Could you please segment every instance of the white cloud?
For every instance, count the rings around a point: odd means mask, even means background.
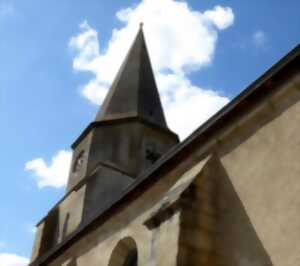
[[[19,256],[15,254],[4,253],[0,253],[0,265],[3,266],[25,266],[29,264],[29,259],[24,257]]]
[[[48,165],[43,158],[38,158],[33,160],[26,163],[25,169],[33,172],[36,177],[37,184],[39,188],[48,187],[60,188],[65,186],[67,182],[70,165],[72,155],[70,151],[61,150],[52,158],[50,166]]]
[[[264,47],[266,45],[267,41],[267,36],[265,32],[261,30],[256,31],[253,35],[253,42],[256,47]]]
[[[205,16],[210,20],[221,30],[225,29],[230,26],[231,26],[234,20],[234,15],[232,9],[228,7],[216,6],[213,10],[209,10],[204,12],[204,16]]]
[[[223,106],[228,103],[229,99],[221,96],[216,91],[210,90],[205,90],[195,86],[188,79],[183,76],[171,74],[168,75],[164,74],[157,76],[158,84],[161,84],[165,91],[162,95],[169,126],[183,138],[189,135],[193,129],[195,129],[204,122],[219,109]]]
[[[216,91],[203,89],[192,84],[187,75],[192,71],[198,70],[212,63],[218,37],[218,32],[227,28],[234,23],[234,14],[230,7],[217,6],[212,9],[202,12],[191,9],[186,2],[170,0],[144,0],[135,6],[121,10],[115,15],[125,25],[119,29],[113,29],[112,36],[106,48],[100,47],[98,33],[85,21],[80,26],[80,33],[71,39],[69,45],[76,53],[73,63],[73,68],[77,71],[88,71],[94,74],[95,78],[82,87],[82,94],[93,103],[101,104],[115,75],[129,48],[136,34],[140,21],[144,22],[144,29],[150,54],[167,119],[171,129],[179,133],[181,137],[185,137],[223,105],[228,102],[228,98],[220,96]],[[190,116],[188,120],[182,114]]]

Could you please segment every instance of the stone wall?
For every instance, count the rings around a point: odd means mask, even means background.
[[[126,238],[130,237],[135,241],[138,253],[138,265],[160,265],[169,266],[177,265],[179,246],[178,246],[181,227],[181,215],[183,205],[177,203],[181,198],[183,192],[186,191],[196,177],[198,176],[207,160],[207,159],[200,162],[188,171],[183,171],[186,167],[179,166],[182,170],[182,174],[178,175],[178,168],[175,173],[170,173],[165,179],[158,182],[149,190],[145,191],[142,197],[139,197],[128,206],[126,206],[103,224],[80,240],[76,243],[62,255],[49,265],[61,265],[75,257],[78,266],[84,265],[95,266],[109,265],[115,250],[119,242]]]
[[[300,166],[299,162],[300,154],[300,79],[298,75],[287,84],[283,84],[280,91],[262,104],[251,114],[240,121],[224,139],[219,142],[220,146],[219,150],[222,157],[222,163],[226,172],[227,180],[224,184],[224,190],[233,191],[227,204],[232,211],[222,216],[222,221],[219,227],[223,233],[221,249],[227,252],[232,257],[229,261],[234,265],[248,266],[253,265],[291,266],[300,264],[300,247],[299,243],[300,229],[300,200],[299,196],[300,190]],[[242,206],[245,210],[244,215],[237,215]],[[247,219],[250,226],[240,226]],[[265,252],[257,252],[262,246]],[[234,143],[230,142],[234,139]],[[264,265],[261,261],[265,261]]]
[[[201,146],[181,162],[177,164],[157,182],[127,204],[120,207],[112,216],[82,238],[49,265],[54,266],[62,265],[75,257],[78,265],[101,266],[109,265],[115,248],[121,240],[129,237],[135,240],[138,253],[138,265],[149,266],[201,265],[208,266],[292,266],[300,264],[300,247],[298,240],[300,233],[300,180],[300,166],[299,162],[300,154],[300,79],[298,75],[282,86],[275,94],[251,107],[247,113],[240,116],[228,126],[206,141],[210,144]],[[206,158],[207,153],[214,156]]]

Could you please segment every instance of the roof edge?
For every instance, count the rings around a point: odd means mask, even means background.
[[[134,113],[130,114],[123,117],[119,116],[113,117],[115,118],[110,118],[106,120],[99,121],[95,121],[89,124],[83,131],[80,135],[73,143],[71,146],[72,149],[76,149],[75,148],[84,137],[94,128],[107,125],[111,125],[119,123],[132,122],[140,122],[163,131],[168,134],[172,135],[179,140],[179,138],[177,134],[169,129],[161,126],[155,123],[154,123],[146,118],[138,116]]]

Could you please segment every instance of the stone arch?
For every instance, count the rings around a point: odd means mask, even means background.
[[[121,240],[118,243],[113,250],[110,258],[108,266],[137,266],[138,256],[138,252],[136,243],[134,239],[130,237],[126,237]]]

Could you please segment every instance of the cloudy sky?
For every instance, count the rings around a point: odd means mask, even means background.
[[[91,0],[0,0],[0,120],[2,125],[0,135],[1,157],[0,216],[0,266],[25,266],[30,256],[36,222],[46,214],[48,209],[63,195],[71,156],[70,145],[94,117],[138,29],[139,23],[143,20],[146,39],[167,119],[170,128],[178,133],[183,140],[202,123],[244,89],[272,65],[300,42],[300,2],[296,0],[277,0],[229,1],[205,0],[185,1],[163,0],[123,1]]]

